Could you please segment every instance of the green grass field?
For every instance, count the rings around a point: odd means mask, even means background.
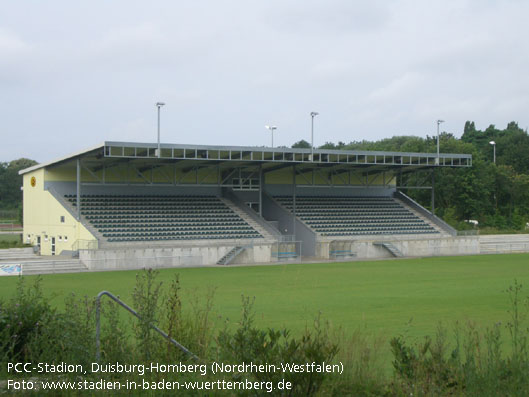
[[[516,279],[526,286],[524,296],[529,295],[529,254],[448,257],[318,264],[296,264],[242,267],[171,269],[161,270],[158,279],[166,285],[175,274],[179,273],[184,296],[197,293],[205,294],[210,286],[215,288],[215,313],[220,320],[238,321],[241,305],[241,294],[255,297],[256,323],[262,327],[276,327],[285,326],[296,332],[301,331],[319,312],[335,326],[342,326],[348,333],[360,327],[369,333],[390,337],[406,331],[412,336],[434,334],[439,320],[449,327],[456,321],[472,321],[481,326],[488,326],[499,321],[504,322],[508,319],[509,299],[505,291]],[[79,295],[95,296],[100,290],[107,290],[119,295],[129,303],[137,271],[120,271],[77,274],[42,275],[44,292],[53,297],[52,302],[60,307],[66,295],[73,292]],[[13,293],[17,281],[16,277],[0,277],[0,298],[5,299]],[[406,325],[411,320],[411,329]],[[35,276],[28,276],[29,281]]]

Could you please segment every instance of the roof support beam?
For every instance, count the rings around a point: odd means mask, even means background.
[[[78,223],[80,221],[81,213],[80,207],[81,205],[80,201],[81,189],[81,167],[80,160],[81,159],[77,158],[76,163],[76,194],[77,214],[77,219]]]

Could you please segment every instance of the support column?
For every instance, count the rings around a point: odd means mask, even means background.
[[[262,164],[260,164],[259,167],[259,214],[262,218],[263,216],[262,206],[263,200],[263,192],[264,184],[263,175]]]
[[[80,216],[81,212],[80,208],[81,180],[81,172],[80,159],[78,158],[76,163],[77,167],[76,180],[76,195],[77,215],[77,220],[80,221]]]
[[[431,197],[431,211],[435,216],[435,169],[433,169],[432,172],[432,180]]]
[[[293,232],[294,238],[295,240],[296,230],[296,165],[293,165]]]

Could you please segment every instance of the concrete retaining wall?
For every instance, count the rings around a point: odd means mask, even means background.
[[[479,239],[474,236],[470,237],[457,237],[453,238],[449,237],[444,238],[424,239],[408,239],[392,240],[388,239],[382,241],[389,241],[406,257],[448,256],[467,255],[474,255],[480,253]],[[372,245],[378,240],[359,240],[353,242],[351,247],[357,258],[365,259],[378,258],[389,258],[393,255],[383,247]],[[320,258],[329,259],[329,241],[322,241],[317,243],[317,252]]]
[[[156,268],[171,267],[204,266],[215,265],[219,259],[233,249],[235,245],[204,246],[173,247],[129,248],[125,247],[117,249],[85,250],[80,250],[80,260],[92,271],[138,269],[149,267]],[[480,253],[480,242],[477,236],[462,237],[397,239],[387,239],[382,241],[390,241],[405,257],[451,256],[464,255],[475,255]],[[272,256],[272,252],[278,250],[276,245],[268,243],[251,245],[233,260],[232,264],[269,263],[278,259]],[[358,259],[392,258],[391,253],[381,246],[376,246],[372,243],[382,240],[352,240],[351,249]],[[316,258],[330,259],[329,252],[331,241],[319,241],[316,245]]]
[[[80,250],[80,260],[91,270],[120,270],[150,268],[201,266],[215,265],[217,261],[234,248],[233,244],[223,246],[169,247],[135,248],[105,249],[99,250]],[[270,262],[271,244],[266,244],[250,246],[231,263],[251,263]]]

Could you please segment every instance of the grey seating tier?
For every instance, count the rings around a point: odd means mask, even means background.
[[[208,239],[231,239],[260,238],[264,237],[216,196],[172,196],[150,195],[82,195],[80,199],[81,213],[109,242],[181,240]],[[76,208],[76,195],[66,195],[65,198]]]
[[[351,236],[374,235],[439,233],[435,228],[417,216],[403,205],[391,197],[319,196],[296,196],[295,202],[296,206],[295,215],[311,228],[323,236]],[[275,200],[292,213],[294,209],[294,201],[292,196],[274,196]]]

